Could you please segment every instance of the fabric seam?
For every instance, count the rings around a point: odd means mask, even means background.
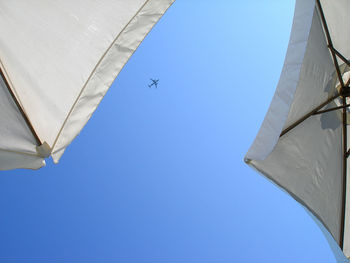
[[[101,63],[108,53],[122,34],[129,25],[141,11],[146,5],[150,0],[146,0],[136,13],[128,22],[115,38],[110,45],[103,54],[97,63],[87,79],[83,86],[83,87],[67,115],[57,135],[51,148],[53,150],[68,120],[76,105],[88,84]]]

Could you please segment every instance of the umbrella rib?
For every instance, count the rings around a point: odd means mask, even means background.
[[[313,115],[317,115],[320,114],[325,113],[336,110],[346,108],[350,106],[350,104],[347,104],[343,106],[333,107],[335,108],[330,108],[325,110],[321,110],[314,113]]]
[[[42,143],[33,126],[28,117],[21,106],[14,93],[11,88],[9,83],[1,67],[0,68],[0,75],[2,78],[4,82],[7,89],[16,105],[22,116],[27,125],[34,137],[38,146],[42,145]]]
[[[281,132],[280,137],[281,137],[296,127],[304,121],[316,113],[321,109],[331,102],[335,99],[339,97],[341,95],[337,93],[337,94],[328,99],[317,107],[312,110],[299,119],[295,122],[289,126]]]
[[[324,14],[320,1],[321,0],[316,0],[317,4],[321,18],[322,24],[326,35],[328,46],[331,52],[332,57],[339,81],[340,81],[342,89],[344,87],[344,83],[337,60],[336,55],[334,51],[334,47],[332,41],[329,31],[328,27]]]
[[[350,61],[345,58],[338,50],[333,47],[335,46],[329,46],[329,47],[342,61],[349,66],[350,66]]]
[[[346,96],[343,96],[342,99],[343,108],[342,119],[343,122],[342,127],[343,136],[342,134],[343,153],[343,157],[342,174],[343,179],[342,184],[343,184],[342,193],[342,207],[340,227],[340,239],[339,244],[342,250],[344,247],[344,240],[345,218],[346,201],[346,197],[347,171],[346,173],[347,165],[347,114],[345,106],[346,104]],[[339,81],[341,85],[341,89],[340,94],[344,90],[345,86],[340,70],[338,62],[336,55],[338,55],[347,65],[347,60],[338,52],[334,48],[325,17],[320,0],[316,0],[320,16],[321,16],[322,23],[326,36],[328,44],[328,47],[330,50]]]

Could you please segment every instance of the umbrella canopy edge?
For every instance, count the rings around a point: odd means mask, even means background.
[[[64,123],[52,147],[52,156],[55,163],[58,163],[65,149],[74,139],[80,132],[92,115],[115,79],[130,57],[153,27],[159,20],[175,0],[148,0],[139,10],[136,15],[132,18],[124,29],[115,39],[112,44],[98,63],[75,102]]]
[[[273,98],[265,118],[255,139],[248,151],[245,157],[245,161],[254,160],[264,160],[272,151],[277,143],[288,116],[295,92],[298,86],[299,78],[303,63],[308,41],[315,9],[315,0],[296,0],[292,29],[286,56],[280,79]]]

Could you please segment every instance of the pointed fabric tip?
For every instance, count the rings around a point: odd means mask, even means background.
[[[40,157],[44,158],[48,158],[51,154],[52,149],[50,147],[47,143],[48,142],[45,142],[41,145],[36,147],[37,153],[38,153]]]

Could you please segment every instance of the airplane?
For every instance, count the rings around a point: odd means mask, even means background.
[[[155,80],[153,79],[149,79],[153,82],[149,85],[148,86],[150,89],[154,84],[155,88],[157,88],[159,79]]]

